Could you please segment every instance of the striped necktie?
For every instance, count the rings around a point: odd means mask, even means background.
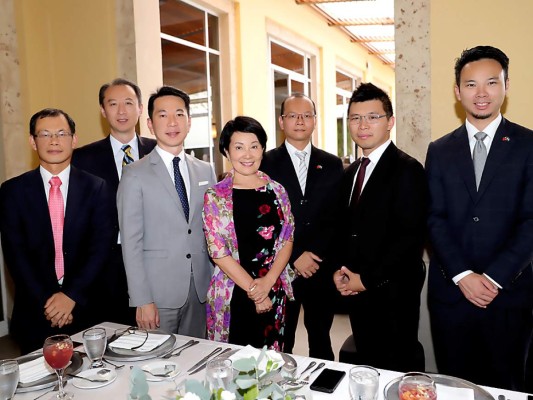
[[[63,278],[64,274],[63,238],[64,216],[64,202],[60,187],[63,184],[58,176],[53,176],[49,182],[51,186],[49,193],[49,210],[52,227],[54,241],[55,255],[55,268],[56,276],[59,282]]]
[[[131,151],[132,149],[130,145],[128,144],[124,145],[123,145],[121,149],[124,153],[123,159],[122,162],[122,166],[125,166],[130,164],[134,162],[133,155],[132,157]]]
[[[302,192],[302,194],[305,194],[305,190],[307,174],[308,170],[305,161],[307,154],[307,152],[303,151],[296,151],[295,154],[299,161],[298,169],[297,173],[298,179]]]

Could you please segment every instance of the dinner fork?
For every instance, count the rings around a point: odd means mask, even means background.
[[[107,379],[95,378],[89,378],[73,374],[66,374],[67,376],[84,380],[95,383],[101,383],[108,382],[108,380]]]
[[[173,357],[175,357],[180,356],[183,351],[187,349],[200,343],[201,342],[194,340],[192,340],[181,346],[162,356],[161,358],[166,359]],[[176,350],[180,350],[178,351],[176,353]]]

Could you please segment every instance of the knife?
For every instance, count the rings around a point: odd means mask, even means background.
[[[195,369],[188,374],[191,375],[192,375],[202,370],[207,367],[208,360],[206,360],[199,366]],[[216,357],[219,357],[224,354],[234,349],[231,348],[228,348],[224,350]]]
[[[214,355],[215,355],[222,351],[222,347],[218,347],[210,353],[199,361],[188,370],[189,373],[197,368],[205,362],[207,362],[208,359]]]

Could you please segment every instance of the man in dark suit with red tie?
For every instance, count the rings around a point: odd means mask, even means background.
[[[429,232],[434,253],[431,258],[428,291],[432,333],[437,365],[440,373],[457,376],[481,384],[523,391],[525,364],[533,327],[533,132],[502,117],[500,109],[505,99],[509,84],[508,70],[509,58],[500,50],[490,46],[477,46],[463,52],[455,65],[455,93],[466,114],[466,121],[461,127],[430,144],[427,155],[426,166],[431,198],[429,220]]]
[[[348,121],[352,139],[363,150],[363,157],[352,164],[346,169],[342,185],[341,202],[344,218],[339,221],[339,270],[335,272],[334,280],[340,293],[351,297],[349,313],[357,354],[357,362],[380,368],[403,371],[424,370],[423,348],[418,341],[420,294],[425,276],[422,255],[425,240],[427,209],[427,185],[422,164],[397,148],[390,140],[390,132],[395,122],[391,100],[385,92],[370,83],[362,83],[351,97],[348,110]]]
[[[100,311],[93,300],[101,296],[98,279],[107,259],[113,240],[114,209],[110,206],[113,194],[105,181],[70,165],[71,155],[77,141],[74,121],[63,111],[56,109],[45,109],[33,115],[30,121],[30,144],[39,157],[40,167],[4,182],[0,188],[0,228],[3,252],[7,266],[15,284],[15,296],[11,327],[11,333],[24,353],[40,348],[47,336],[60,333],[74,333],[86,328],[97,322]]]
[[[105,138],[75,150],[73,155],[72,164],[105,180],[116,194],[121,176],[123,166],[140,159],[150,152],[156,144],[155,140],[137,135],[135,130],[143,109],[141,93],[140,88],[134,83],[125,79],[119,78],[101,86],[99,93],[100,112],[109,124],[110,134]],[[102,317],[107,320],[131,325],[135,325],[135,310],[129,306],[129,299],[127,291],[127,284],[119,235],[118,218],[114,223],[117,241],[113,247],[110,259],[102,277],[105,293],[107,307]],[[116,199],[113,197],[113,206],[116,210]]]
[[[294,245],[290,263],[299,276],[293,283],[295,301],[288,302],[286,310],[285,345],[285,352],[291,353],[293,349],[300,308],[304,309],[304,322],[308,335],[309,353],[311,357],[333,360],[334,356],[329,335],[334,315],[333,301],[335,293],[331,278],[333,271],[330,261],[330,248],[337,216],[337,202],[343,170],[341,159],[313,146],[310,141],[316,125],[316,111],[314,102],[309,98],[301,94],[295,94],[282,101],[279,125],[285,134],[286,140],[281,146],[266,153],[263,159],[260,169],[285,187],[289,196],[291,207],[295,220],[295,230]]]

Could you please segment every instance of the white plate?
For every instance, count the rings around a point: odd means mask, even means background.
[[[141,369],[147,371],[151,372],[155,374],[163,374],[165,371],[165,366],[172,366],[174,369],[173,373],[166,377],[156,377],[146,372],[146,377],[147,381],[156,382],[163,381],[166,379],[172,379],[177,376],[180,372],[179,368],[177,363],[170,361],[162,360],[158,360],[160,361],[155,361],[148,364],[142,366]]]
[[[83,389],[93,389],[102,387],[108,385],[116,380],[117,374],[115,370],[107,368],[110,372],[105,375],[98,375],[98,371],[99,371],[105,368],[97,368],[93,369],[89,369],[76,374],[80,376],[91,379],[108,379],[104,382],[92,382],[81,379],[74,377],[72,379],[72,383],[75,387]]]

